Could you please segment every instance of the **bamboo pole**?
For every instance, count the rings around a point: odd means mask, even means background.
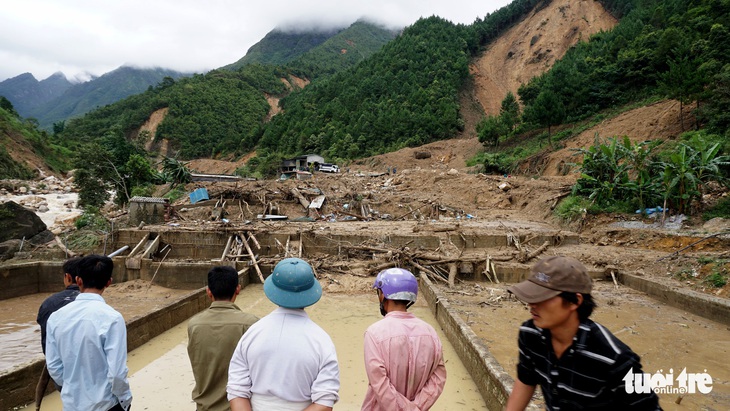
[[[235,236],[231,235],[228,240],[221,257],[220,261],[223,261],[226,257],[230,249],[233,239],[233,237]]]
[[[242,241],[250,257],[256,271],[261,282],[264,283],[264,279],[262,273],[254,255],[252,250],[243,236],[242,234],[241,237],[243,241]]]

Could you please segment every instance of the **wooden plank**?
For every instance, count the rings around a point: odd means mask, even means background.
[[[138,252],[140,252],[147,240],[149,236],[148,232],[139,242],[130,253],[127,258],[134,257],[135,257]]]
[[[159,244],[161,236],[158,235],[155,239],[151,241],[149,245],[141,256],[143,258],[151,258],[152,254],[157,251],[158,247],[159,249]]]
[[[264,279],[261,271],[259,267],[254,254],[248,243],[245,239],[245,237],[241,233],[240,238],[244,241],[242,241],[250,257],[256,271],[260,280],[263,284],[265,280]]]
[[[225,260],[226,256],[228,253],[230,249],[233,239],[233,235],[231,235],[228,240],[221,257],[220,260],[221,261]]]
[[[254,236],[252,232],[248,231],[247,232],[248,238],[253,241],[253,242],[256,247],[258,251],[259,249],[260,251],[261,247],[255,236]]]

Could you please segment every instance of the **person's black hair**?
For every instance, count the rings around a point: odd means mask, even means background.
[[[75,282],[78,275],[78,265],[82,257],[74,257],[67,260],[63,263],[63,269],[64,277],[67,272],[71,276],[74,282]]]
[[[577,311],[579,318],[580,322],[587,320],[591,315],[593,311],[597,305],[590,294],[581,294],[583,297],[583,302],[578,306]],[[575,304],[579,304],[578,303],[577,293],[569,292],[563,292],[559,295],[564,301]]]
[[[211,269],[208,274],[208,287],[216,300],[229,300],[234,296],[236,289],[239,284],[239,279],[237,271],[233,268],[229,266],[216,266]]]
[[[92,254],[81,258],[77,266],[78,276],[82,279],[84,288],[91,288],[101,290],[105,288],[112,276],[113,268],[113,262],[111,258],[103,255]]]

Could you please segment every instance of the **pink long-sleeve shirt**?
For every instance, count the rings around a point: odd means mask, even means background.
[[[368,389],[362,407],[363,411],[417,410],[421,411],[430,409],[443,391],[446,379],[446,371],[444,363],[441,343],[433,327],[427,323],[406,312],[390,312],[381,320],[370,326],[366,331],[364,338],[365,367],[369,383]]]

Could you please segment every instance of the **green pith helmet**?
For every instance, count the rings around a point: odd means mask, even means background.
[[[310,306],[317,302],[321,298],[322,292],[321,286],[314,276],[311,266],[304,260],[297,258],[288,258],[279,262],[275,267],[271,275],[267,277],[264,283],[264,291],[267,297],[276,305],[286,308],[302,308]]]

